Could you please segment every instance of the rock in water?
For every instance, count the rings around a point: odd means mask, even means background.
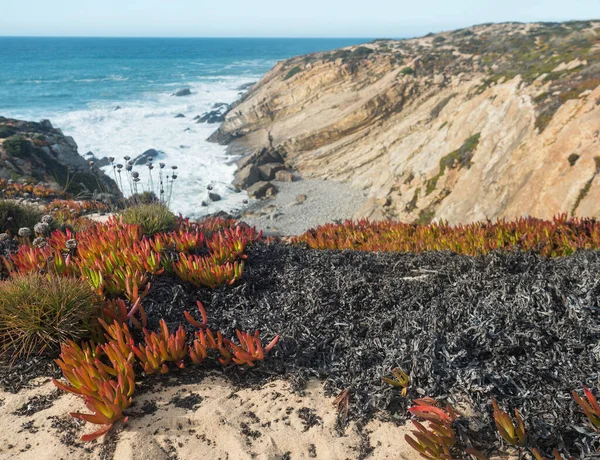
[[[191,89],[186,88],[184,89],[178,90],[177,92],[173,93],[173,96],[180,97],[184,96],[188,96],[192,94],[190,90]]]
[[[231,108],[229,104],[223,103],[216,103],[211,110],[204,113],[196,119],[198,123],[207,123],[209,124],[220,123],[224,121],[225,117]]]
[[[221,196],[218,194],[213,192],[209,192],[208,197],[209,195],[210,200],[216,202],[221,200]]]
[[[180,113],[178,114],[173,118],[185,118],[185,115]]]
[[[133,160],[134,161],[134,165],[142,165],[146,164],[147,160],[150,158],[154,158],[160,155],[160,152],[155,149],[148,149],[140,155]]]

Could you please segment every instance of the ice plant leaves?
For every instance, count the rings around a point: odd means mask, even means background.
[[[600,431],[600,406],[597,401],[596,397],[595,397],[590,389],[584,386],[584,397],[579,396],[574,390],[572,393],[572,395],[575,401],[579,406],[588,419],[590,423],[595,431]]]
[[[445,411],[437,406],[436,401],[430,398],[425,399],[415,400],[415,406],[409,408],[409,412],[416,417],[421,418],[429,422],[427,427],[416,420],[412,420],[416,430],[411,431],[411,435],[405,435],[405,439],[410,446],[418,452],[424,458],[434,460],[450,460],[454,458],[451,451],[456,442],[456,437],[453,425],[456,415],[449,404]]]
[[[383,381],[395,387],[402,388],[402,396],[406,397],[410,381],[409,377],[401,368],[397,368],[391,371],[394,378],[388,378],[384,377]]]
[[[418,225],[389,221],[371,222],[367,220],[347,221],[342,224],[326,224],[310,230],[298,237],[292,238],[294,244],[305,244],[314,249],[342,249],[387,252],[399,252],[450,251],[462,254],[473,255],[485,254],[495,250],[512,251],[518,250],[539,252],[542,256],[553,257],[570,255],[578,249],[600,249],[600,222],[592,219],[578,218],[568,218],[566,214],[561,214],[550,220],[544,220],[528,217],[509,222],[504,220],[493,222],[479,222],[466,225],[451,226],[443,222],[426,225]]]
[[[517,409],[514,410],[516,423],[515,425],[508,414],[500,409],[496,401],[492,398],[492,404],[494,413],[493,416],[498,431],[502,438],[509,444],[513,446],[524,447],[527,441],[525,429],[523,421]]]

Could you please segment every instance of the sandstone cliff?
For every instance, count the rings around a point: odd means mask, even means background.
[[[229,113],[213,140],[258,149],[273,145],[302,176],[348,182],[368,191],[371,198],[356,217],[392,217],[406,221],[428,222],[435,218],[457,223],[491,218],[530,215],[547,218],[559,213],[600,218],[600,21],[562,23],[485,25],[408,40],[379,40],[362,46],[298,57],[277,64]]]
[[[118,197],[123,197],[114,180],[92,165],[78,154],[76,142],[70,136],[65,136],[60,130],[53,128],[50,122],[46,120],[39,123],[22,121],[0,117],[0,179],[11,180],[22,180],[47,183],[65,191],[88,198],[93,194],[108,193]]]

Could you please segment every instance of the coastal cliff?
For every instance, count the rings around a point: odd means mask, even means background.
[[[109,194],[115,197],[122,197],[121,192],[114,180],[83,158],[78,152],[77,145],[71,136],[66,136],[58,129],[53,128],[49,120],[45,120],[39,123],[12,119],[0,117],[0,179],[44,183],[73,194],[88,198],[100,194]]]
[[[426,223],[438,218],[453,223],[526,215],[548,218],[559,213],[600,218],[600,52],[600,20],[563,23],[518,24],[514,23],[485,25],[408,40],[378,40],[361,46],[297,57],[278,63],[229,113],[212,139],[236,148],[277,151],[285,163],[305,178],[346,182],[367,192],[369,198],[354,217],[392,217],[403,221]]]

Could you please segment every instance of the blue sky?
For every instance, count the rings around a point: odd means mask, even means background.
[[[600,19],[600,0],[298,0],[38,0],[1,0],[0,35],[73,36],[236,37],[405,37],[458,28],[480,23],[510,21],[558,21],[574,19]]]

